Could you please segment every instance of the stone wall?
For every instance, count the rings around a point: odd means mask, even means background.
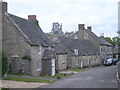
[[[27,40],[25,39],[21,33],[22,32],[18,32],[20,31],[14,26],[16,25],[13,25],[6,15],[4,15],[3,20],[3,33],[2,31],[3,35],[3,42],[2,40],[3,44],[3,49],[7,56],[10,62],[10,58],[13,56],[16,56],[17,55],[21,58],[26,55],[30,56],[30,47],[31,47]]]
[[[91,56],[81,56],[79,57],[82,62],[82,66],[85,67],[90,67],[98,65],[101,65],[101,60],[100,55],[93,55]]]
[[[52,72],[51,60],[42,60],[42,68],[41,75],[44,76],[51,76]]]
[[[44,49],[41,45],[42,52],[41,50],[41,54],[38,53],[38,50],[39,46],[31,46],[24,36],[22,34],[11,21],[6,15],[3,18],[3,49],[7,56],[9,61],[9,64],[13,63],[11,61],[11,57],[18,56],[21,58],[24,56],[30,56],[31,58],[31,74],[36,76],[40,76],[41,70],[37,71],[36,64],[37,66],[37,62],[42,60],[43,53],[44,51]]]
[[[11,68],[11,73],[16,74],[31,74],[31,61],[23,59],[21,59],[18,57],[12,57]]]
[[[67,55],[67,68],[72,68],[72,56],[71,55]]]
[[[67,54],[58,54],[58,69],[59,71],[64,70],[67,68]]]
[[[32,75],[36,76],[40,76],[42,68],[42,59],[45,48],[41,46],[41,53],[38,52],[38,48],[40,47],[36,46],[32,46],[31,49],[31,56],[32,60],[31,63],[31,67]],[[37,66],[38,62],[41,62],[41,65],[39,70],[37,70]]]

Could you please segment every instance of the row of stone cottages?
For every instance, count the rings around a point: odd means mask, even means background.
[[[2,22],[3,44],[3,49],[7,56],[9,61],[9,69],[11,72],[12,73],[16,73],[31,74],[36,76],[45,75],[55,75],[56,71],[56,69],[60,71],[68,68],[73,68],[78,67],[89,66],[97,64],[101,64],[99,49],[97,48],[88,40],[73,39],[67,38],[60,38],[58,43],[53,43],[46,38],[41,28],[36,26],[31,20],[27,20],[23,18],[13,15],[7,12],[7,3],[5,2],[0,2],[0,8],[2,8],[0,12],[1,13],[2,13]]]

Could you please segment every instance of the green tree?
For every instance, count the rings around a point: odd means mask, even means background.
[[[120,43],[120,38],[116,36],[112,38],[108,37],[105,37],[105,40],[114,45],[115,47],[115,45],[119,45]]]
[[[115,46],[116,45],[118,45],[118,53],[119,51],[118,55],[119,61],[120,59],[120,37],[116,36],[112,38],[108,37],[104,37],[106,38],[104,39]]]
[[[105,37],[104,39],[115,46],[115,42],[109,37]]]

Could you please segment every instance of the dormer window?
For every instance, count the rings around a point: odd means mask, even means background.
[[[74,49],[74,53],[77,57],[78,55],[78,49]]]
[[[38,47],[38,54],[41,54],[42,52],[42,46],[40,44]]]
[[[86,40],[88,38],[88,34],[85,34],[84,37]]]

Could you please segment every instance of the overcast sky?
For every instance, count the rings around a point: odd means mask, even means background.
[[[62,23],[64,32],[69,31],[77,31],[78,29],[78,24],[85,24],[87,28],[87,26],[92,26],[93,32],[100,36],[101,33],[105,33],[103,34],[108,37],[112,37],[117,36],[118,24],[118,1],[120,0],[3,0],[8,2],[8,12],[15,15],[22,17],[27,19],[27,16],[30,15],[37,15],[37,19],[39,22],[41,29],[42,27],[43,32],[50,32],[52,28],[52,24],[53,22],[57,22]]]

